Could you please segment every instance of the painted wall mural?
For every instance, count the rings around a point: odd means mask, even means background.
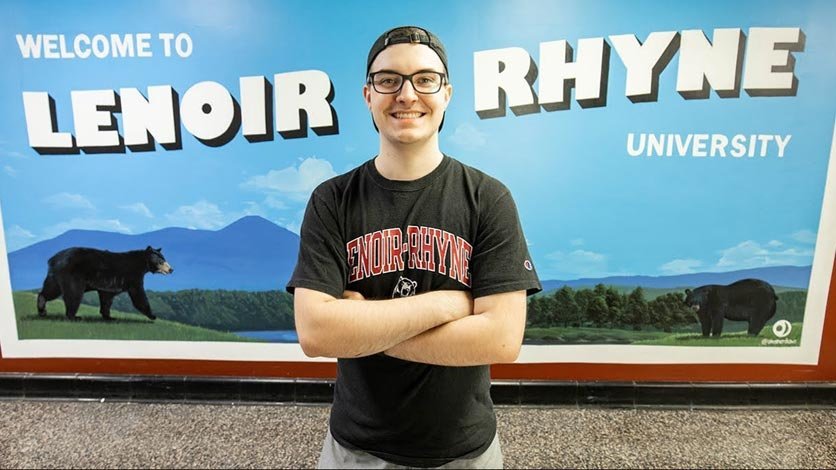
[[[349,2],[196,1],[83,4],[3,1],[0,50],[6,72],[0,76],[0,246],[0,347],[4,357],[182,358],[279,361],[305,361],[294,330],[292,297],[283,290],[297,260],[300,224],[309,194],[320,183],[374,157],[378,139],[361,95],[367,49],[382,31],[401,24],[420,24],[437,34],[447,46],[453,97],[440,137],[444,152],[503,181],[514,195],[543,292],[530,298],[522,362],[816,364],[821,341],[827,292],[836,249],[836,200],[833,162],[836,4],[830,1],[766,2],[469,1],[387,5]],[[367,263],[391,257],[386,244],[357,244]],[[396,256],[435,256],[439,250],[419,244]]]

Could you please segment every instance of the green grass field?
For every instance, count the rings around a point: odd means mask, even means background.
[[[77,320],[71,321],[65,316],[63,301],[59,299],[47,303],[47,317],[39,317],[37,313],[37,295],[31,292],[13,292],[13,299],[16,314],[19,339],[79,339],[102,340],[150,340],[173,341],[216,341],[259,342],[232,334],[159,319],[152,321],[142,315],[111,310],[112,321],[104,321],[96,308],[82,304],[77,315]]]
[[[549,328],[526,328],[524,343],[531,344],[631,344],[641,340],[650,340],[659,339],[669,335],[670,333],[646,331],[634,331],[618,329],[596,328],[586,328],[553,327]]]
[[[764,327],[758,336],[754,337],[750,337],[745,331],[741,332],[737,332],[723,333],[720,338],[705,338],[699,333],[690,333],[669,335],[658,340],[646,340],[638,341],[633,344],[654,345],[685,346],[758,346],[781,347],[798,347],[800,344],[801,333],[803,328],[803,323],[792,323],[792,329],[789,335],[782,340],[792,343],[788,344],[779,343],[771,344],[764,344],[764,340],[770,341],[774,341],[778,339],[773,333],[771,329],[771,324]]]
[[[77,315],[78,320],[70,321],[65,317],[63,301],[56,300],[47,304],[48,315],[43,318],[37,315],[36,294],[31,292],[13,292],[13,298],[17,319],[19,339],[159,340],[182,341],[214,341],[259,342],[232,334],[160,319],[152,321],[139,314],[112,310],[113,321],[104,321],[96,308],[86,305],[81,306]],[[770,324],[766,326],[758,337],[750,337],[743,331],[733,331],[738,328],[745,328],[745,322],[728,322],[730,327],[719,339],[703,338],[698,331],[690,332],[635,331],[631,330],[583,327],[579,328],[554,327],[550,328],[528,328],[525,332],[525,344],[629,344],[683,346],[761,346],[764,339],[775,340]],[[803,322],[792,322],[792,333],[785,339],[795,340],[795,344],[773,344],[768,346],[792,347],[799,345]],[[698,324],[691,327],[698,330]]]
[[[657,331],[636,331],[617,329],[595,328],[528,328],[525,332],[524,344],[628,344],[678,346],[759,346],[782,347],[796,347],[800,345],[801,332],[803,327],[803,323],[792,323],[792,330],[790,334],[785,340],[795,341],[790,344],[763,344],[764,340],[777,340],[771,330],[771,324],[764,327],[759,336],[750,338],[745,331],[741,331],[724,333],[720,338],[704,338],[699,332],[693,333],[669,333]]]

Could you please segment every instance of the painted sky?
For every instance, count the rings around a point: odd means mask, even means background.
[[[439,35],[447,46],[454,94],[441,136],[443,151],[502,180],[513,191],[538,271],[543,279],[633,274],[660,275],[811,263],[834,124],[836,61],[833,51],[836,2],[632,2],[472,1],[407,3],[299,1],[194,1],[170,2],[0,2],[5,18],[0,27],[0,55],[5,69],[0,78],[0,202],[6,239],[11,251],[78,227],[136,234],[169,226],[218,229],[245,215],[257,214],[297,232],[308,195],[320,181],[354,167],[375,155],[378,140],[361,96],[367,50],[379,33],[399,24],[421,24]],[[611,55],[607,106],[583,109],[574,102],[569,110],[480,119],[474,111],[473,52],[490,49],[522,46],[538,61],[539,43],[633,33],[642,41],[650,32],[701,29],[710,37],[715,28],[801,27],[806,35],[806,50],[795,54],[799,85],[796,97],[720,98],[685,100],[675,90],[678,54],[660,75],[658,102],[634,104],[624,96],[625,68],[614,48]],[[91,155],[40,156],[28,146],[21,92],[46,90],[55,98],[59,131],[73,131],[70,91],[171,85],[181,94],[195,82],[218,81],[237,97],[239,77],[305,70],[323,70],[334,84],[340,134],[330,135],[250,143],[240,134],[219,148],[205,146],[183,129],[183,150]],[[15,34],[66,34],[189,33],[195,47],[189,58],[165,57],[155,42],[153,58],[25,60],[21,57]],[[626,152],[626,135],[632,133],[792,134],[786,156],[759,159],[633,158]]]

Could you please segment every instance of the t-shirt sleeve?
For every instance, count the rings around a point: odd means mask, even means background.
[[[335,210],[335,204],[327,204],[327,200],[314,191],[308,203],[300,231],[300,245],[297,263],[292,276],[286,287],[287,291],[292,295],[297,287],[307,288],[329,294],[337,298],[341,298],[347,283],[348,268],[344,245]]]
[[[523,290],[529,295],[535,294],[542,289],[527,247],[527,243],[523,233],[515,203],[509,191],[504,187],[496,201],[484,207],[480,212],[477,237],[470,263],[472,283],[472,294],[474,298],[500,293]]]

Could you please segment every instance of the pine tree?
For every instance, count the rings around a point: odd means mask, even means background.
[[[643,326],[646,326],[650,324],[650,317],[647,303],[644,297],[644,290],[639,286],[632,291],[628,297],[625,315],[634,330],[641,330]]]
[[[580,326],[581,316],[580,310],[575,298],[574,292],[569,286],[564,286],[553,294],[556,318],[556,322],[564,326]]]
[[[604,326],[608,317],[608,309],[605,298],[604,296],[595,296],[589,304],[587,308],[587,318],[594,323],[596,327],[600,328]]]

